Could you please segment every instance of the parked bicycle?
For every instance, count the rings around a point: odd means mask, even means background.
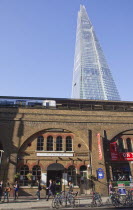
[[[96,192],[93,192],[92,201],[90,205],[92,207],[98,207],[102,206],[102,199],[100,194]]]
[[[122,195],[118,192],[115,192],[111,194],[109,198],[107,203],[105,204],[109,204],[109,200],[110,200],[112,205],[116,207],[129,207],[133,206],[133,195],[132,191],[126,191],[128,192],[124,195]]]
[[[59,193],[57,193],[52,202],[52,208],[56,208],[57,209],[61,207],[65,207],[69,205],[69,206],[74,207],[75,207],[75,199],[78,193],[79,192],[74,193],[72,192],[68,192],[62,191]]]

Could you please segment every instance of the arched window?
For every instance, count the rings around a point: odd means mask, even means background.
[[[73,166],[69,166],[68,169],[68,183],[70,181],[74,184],[72,185],[77,185],[77,181],[76,172],[75,166],[71,165]]]
[[[56,151],[62,151],[62,137],[60,136],[59,135],[56,139]]]
[[[53,136],[48,136],[47,139],[47,151],[53,151]]]
[[[132,148],[132,142],[130,138],[127,138],[126,140],[127,144],[127,148],[128,152],[132,152],[133,151]]]
[[[72,151],[72,140],[71,136],[67,136],[66,139],[66,151]]]
[[[38,151],[42,151],[43,149],[44,141],[44,137],[43,136],[39,136],[37,139],[37,149]]]
[[[123,140],[122,138],[118,138],[118,139],[119,152],[124,152],[125,151],[124,147]]]
[[[29,185],[28,184],[28,179],[26,175],[29,173],[29,167],[27,165],[23,165],[20,170],[20,185],[25,186]]]
[[[39,165],[35,165],[35,167],[34,165],[32,169],[33,181],[33,185],[37,185],[37,180],[40,180],[41,178],[41,169]]]

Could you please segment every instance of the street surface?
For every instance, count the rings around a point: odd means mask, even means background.
[[[25,210],[34,209],[39,210],[43,209],[48,210],[55,210],[52,207],[52,199],[49,199],[49,201],[45,201],[47,200],[43,198],[44,199],[37,200],[36,197],[32,197],[33,196],[29,197],[18,197],[20,198],[16,201],[13,200],[13,198],[10,198],[9,203],[5,202],[6,203],[0,202],[0,210]],[[120,209],[118,210],[125,209],[133,209],[133,208],[116,208],[111,206],[113,205],[109,204],[107,206],[106,202],[108,198],[109,197],[104,197],[102,198],[103,204],[103,206],[99,207],[89,207],[90,202],[91,204],[91,199],[79,197],[76,202],[76,206],[77,205],[75,208],[67,207],[59,208],[62,210],[71,210],[77,209],[81,210],[92,209],[94,210],[99,209],[110,209],[108,210],[115,209]]]

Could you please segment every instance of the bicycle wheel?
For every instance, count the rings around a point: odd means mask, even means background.
[[[75,206],[75,202],[74,197],[70,194],[68,198],[67,199],[67,200],[72,208],[73,207]]]
[[[90,207],[97,207],[97,205],[96,201],[92,201],[90,205],[92,206]]]
[[[102,205],[102,201],[100,199],[96,201],[97,205],[97,207],[103,206]]]
[[[60,203],[59,199],[54,199],[52,202],[52,208],[54,208],[58,209],[60,207]]]
[[[58,200],[56,200],[55,207],[57,209],[59,209],[60,205],[60,201]]]
[[[56,200],[54,198],[52,201],[52,208],[55,208],[56,204]]]

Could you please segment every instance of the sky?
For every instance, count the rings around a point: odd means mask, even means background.
[[[0,96],[17,96],[40,97],[67,98],[71,98],[72,80],[74,59],[75,43],[76,35],[77,15],[80,5],[81,4],[85,5],[86,9],[104,53],[106,59],[111,71],[122,101],[133,101],[133,33],[133,0],[0,0],[0,85]]]

